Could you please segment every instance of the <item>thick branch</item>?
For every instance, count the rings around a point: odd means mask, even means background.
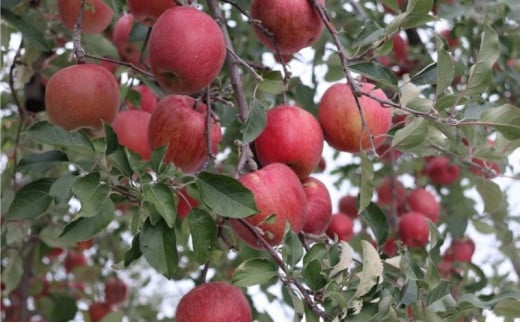
[[[77,21],[74,26],[72,39],[73,43],[73,53],[75,57],[78,64],[85,63],[85,52],[81,45],[81,29],[85,8],[86,4],[86,0],[81,0],[79,16]]]

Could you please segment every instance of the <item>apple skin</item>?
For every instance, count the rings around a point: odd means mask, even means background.
[[[459,40],[455,37],[453,35],[451,30],[449,29],[444,29],[439,32],[439,33],[446,41],[449,47],[452,49],[458,46],[459,44]]]
[[[128,289],[126,283],[118,277],[111,277],[106,280],[104,284],[105,302],[110,305],[117,305],[125,301],[127,294]]]
[[[127,6],[129,10],[134,16],[138,22],[148,26],[153,26],[158,17],[166,10],[177,6],[176,1],[174,0],[155,0],[151,1],[147,0],[127,0]]]
[[[45,101],[47,113],[50,120],[53,124],[61,127],[68,131],[83,128],[88,128],[99,131],[102,127],[102,121],[109,123],[113,120],[117,112],[119,105],[119,86],[114,76],[104,68],[98,65],[92,64],[82,64],[78,65],[74,65],[61,69],[51,76],[46,86]]]
[[[323,30],[324,26],[317,10],[306,0],[253,0],[251,3],[251,17],[262,22],[262,24],[268,31],[272,33],[281,54],[286,57],[295,53],[301,49],[312,45],[317,41]],[[259,28],[255,26],[254,30],[261,43],[272,51],[276,51],[275,47],[271,39],[262,32]],[[325,5],[325,0],[317,0],[318,4]]]
[[[252,321],[251,309],[247,299],[239,288],[226,282],[209,282],[197,286],[182,297],[176,309],[175,321],[180,322],[245,322]]]
[[[325,233],[332,239],[338,238],[338,240],[342,240],[348,242],[353,238],[354,232],[354,226],[352,218],[345,214],[340,213],[333,214],[329,225]]]
[[[403,38],[400,34],[397,33],[392,36],[392,38],[393,52],[397,61],[399,64],[406,63],[408,60],[408,41]]]
[[[151,69],[155,78],[163,89],[168,90],[176,94],[194,94],[210,84],[216,77],[222,68],[226,54],[226,48],[222,32],[218,24],[208,14],[191,7],[175,7],[165,11],[157,20],[152,30],[149,40],[149,54]]]
[[[428,242],[429,238],[429,226],[426,220],[426,216],[421,213],[412,211],[404,214],[400,217],[398,227],[398,231],[400,239],[403,243],[405,245],[409,247],[421,247],[425,246]]]
[[[319,104],[318,110],[319,120],[323,130],[325,139],[331,146],[339,150],[354,153],[371,148],[369,137],[362,127],[361,116],[357,107],[354,95],[349,85],[345,83],[336,83],[327,89],[323,95]],[[385,139],[385,135],[390,128],[391,124],[391,110],[383,107],[378,101],[366,96],[362,95],[359,98],[359,102],[364,115],[367,127],[374,139],[374,143],[376,147],[383,143]],[[362,83],[360,87],[361,92],[370,92],[372,96],[384,100],[388,100],[383,91],[379,89],[374,89],[374,85],[367,83]]]
[[[398,207],[405,202],[406,190],[403,184],[396,178],[386,177],[379,185],[376,189],[377,199],[377,203],[380,205],[392,205],[393,195],[393,190],[395,190],[396,206]]]
[[[450,185],[458,181],[460,172],[458,165],[451,164],[449,158],[443,156],[439,156],[433,158],[428,161],[424,171],[429,178],[432,183],[436,185],[443,186]]]
[[[135,106],[128,100],[127,105],[128,109],[133,109],[138,110],[145,111],[149,113],[152,113],[156,106],[158,102],[158,98],[154,93],[148,86],[142,84],[134,87],[133,86],[133,90],[138,92],[140,95],[140,107]]]
[[[112,33],[112,41],[118,52],[120,58],[124,61],[137,65],[139,65],[139,62],[141,54],[141,50],[134,43],[130,42],[130,34],[135,20],[133,14],[123,14],[117,21],[114,26]]]
[[[325,232],[331,220],[332,212],[332,203],[330,194],[324,183],[318,179],[313,177],[309,177],[302,181],[303,186],[307,202],[307,210],[305,223],[302,232],[319,235]]]
[[[64,266],[67,273],[71,273],[75,270],[74,269],[78,267],[82,267],[87,265],[87,260],[83,252],[78,251],[74,250],[69,250],[64,260]]]
[[[301,180],[309,176],[319,163],[323,149],[324,142],[322,130],[319,123],[313,115],[307,111],[297,106],[282,105],[271,109],[267,113],[267,119],[266,126],[262,133],[256,138],[254,145],[257,157],[261,165],[266,165],[270,163],[277,162],[285,163],[294,170]]]
[[[84,11],[81,28],[82,32],[98,34],[104,31],[111,23],[114,13],[112,9],[102,0],[86,0],[87,5]],[[63,24],[70,30],[73,30],[79,16],[81,5],[80,7],[81,0],[58,0],[58,11]]]
[[[111,309],[110,305],[103,302],[94,302],[89,306],[88,311],[90,321],[94,322],[98,322],[102,320],[110,311],[111,313]]]
[[[465,237],[465,238],[454,240],[451,245],[448,249],[445,255],[445,259],[450,261],[470,263],[475,250],[475,244],[473,240],[469,238]]]
[[[187,191],[186,187],[183,187],[183,188],[179,190],[176,194],[177,194],[178,201],[177,208],[177,214],[180,219],[184,219],[187,217],[190,212],[192,208],[194,208],[198,207],[199,203],[199,201],[190,196]]]
[[[346,195],[342,197],[341,197],[338,203],[339,209],[340,212],[345,214],[353,218],[357,218],[358,216],[357,201],[357,197],[353,195]]]
[[[409,210],[421,213],[431,220],[433,223],[437,223],[439,219],[440,211],[440,206],[435,197],[432,193],[423,188],[418,188],[407,194],[405,203]]]
[[[258,227],[261,231],[265,233],[264,238],[271,246],[275,246],[281,243],[284,237],[286,222],[289,222],[292,230],[297,233],[301,232],[306,221],[307,203],[303,186],[296,174],[293,170],[286,165],[281,163],[272,163],[254,172],[243,175],[239,178],[240,182],[253,193],[254,199],[259,213],[243,219],[254,227]],[[253,248],[260,250],[264,248],[262,244],[257,240],[256,236],[252,233],[237,219],[230,219],[229,221],[232,227],[239,237],[248,245]],[[274,222],[265,220],[275,213]]]
[[[187,96],[173,95],[165,97],[159,101],[151,116],[148,131],[148,139],[152,150],[168,144],[168,148],[164,158],[165,162],[171,162],[183,171],[188,173],[196,171],[202,164],[207,157],[206,136],[205,137],[206,125],[206,118],[207,108],[205,104],[196,102],[193,98]],[[212,119],[210,123],[211,132],[210,136],[212,153],[216,154],[218,150],[218,145],[222,138],[220,124]]]
[[[140,155],[141,159],[146,161],[149,160],[152,152],[148,141],[148,130],[151,114],[147,112],[139,110],[127,110],[118,113],[112,123],[113,129],[117,135],[119,144]]]
[[[478,158],[473,158],[472,157],[471,162],[479,166],[471,165],[470,170],[473,175],[478,176],[482,176],[489,179],[493,178],[500,174],[501,174],[500,166],[495,162],[486,161],[482,159]],[[488,173],[481,170],[482,169],[477,166],[483,167],[482,168],[493,170],[496,175],[492,175]]]
[[[396,255],[398,250],[398,247],[396,243],[395,238],[391,237],[389,237],[385,242],[382,247],[382,249],[385,253],[387,256],[392,257]]]

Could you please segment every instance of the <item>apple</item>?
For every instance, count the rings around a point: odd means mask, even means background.
[[[392,257],[396,255],[398,250],[398,247],[396,243],[395,238],[391,237],[389,237],[385,242],[382,247],[382,249],[385,253],[387,256]]]
[[[353,195],[346,195],[342,197],[341,197],[338,203],[340,212],[345,214],[353,218],[357,218],[358,216],[357,201],[357,197]]]
[[[354,232],[354,226],[352,218],[345,214],[341,213],[334,213],[332,217],[328,227],[326,233],[331,239],[335,239],[342,240],[348,242],[353,238]]]
[[[458,165],[451,164],[449,158],[442,156],[438,156],[429,160],[426,165],[424,170],[425,174],[429,177],[430,181],[434,184],[442,186],[446,185],[450,185],[458,181],[460,171]]]
[[[169,145],[164,158],[165,162],[171,162],[180,169],[185,172],[193,172],[198,170],[208,155],[206,140],[206,120],[207,108],[205,104],[187,96],[174,95],[170,95],[159,101],[151,116],[148,129],[148,138],[150,145],[153,150],[165,145]],[[211,151],[214,155],[218,151],[217,147],[222,138],[220,123],[212,119],[210,122],[210,129]]]
[[[437,264],[437,268],[441,277],[447,280],[451,280],[452,276],[454,272],[454,266],[452,261],[447,259],[445,257]]]
[[[190,212],[192,208],[194,208],[198,207],[199,203],[199,201],[190,196],[187,191],[186,187],[184,187],[178,191],[177,192],[178,203],[177,206],[177,214],[181,219],[185,219],[188,215]]]
[[[317,166],[321,158],[324,143],[323,138],[323,133],[319,123],[313,115],[300,107],[287,105],[283,105],[270,109],[267,113],[266,127],[254,142],[256,155],[261,165],[266,165],[275,162],[285,163],[294,170],[301,180],[306,178]]]
[[[404,203],[406,194],[406,190],[403,184],[397,178],[387,177],[383,179],[383,180],[376,189],[377,199],[377,203],[380,205],[392,205],[393,200],[395,195],[395,202],[397,207]]]
[[[449,29],[444,29],[439,32],[439,33],[446,41],[449,47],[453,49],[459,45],[459,40],[454,36],[452,31]]]
[[[95,64],[82,64],[78,65],[74,65],[61,69],[51,76],[46,86],[45,101],[47,113],[51,123],[67,130],[75,130],[81,128],[89,128],[93,130],[100,130],[102,127],[102,121],[109,123],[113,120],[118,110],[119,104],[119,86],[114,76],[104,68]]]
[[[305,224],[303,228],[303,232],[318,235],[324,233],[330,222],[332,214],[332,203],[330,194],[324,183],[318,179],[313,177],[309,177],[302,181],[303,186],[307,202],[307,211]]]
[[[317,10],[306,0],[253,0],[251,3],[251,18],[260,21],[263,27],[268,30],[272,34],[280,53],[285,56],[291,55],[306,47],[311,46],[317,41],[321,34],[324,26]],[[276,51],[276,48],[271,39],[256,25],[254,30],[261,43],[272,51]],[[325,4],[325,0],[316,1],[321,5]]]
[[[138,48],[135,43],[130,41],[130,36],[134,22],[134,16],[131,14],[123,14],[117,21],[114,26],[112,34],[112,41],[117,50],[119,55],[122,60],[139,66],[139,62],[141,54],[141,49]]]
[[[494,162],[486,161],[482,159],[473,157],[471,160],[473,164],[470,167],[470,172],[476,176],[483,176],[489,179],[493,178],[501,173],[498,163]],[[482,168],[487,169],[495,173],[494,174],[494,175],[491,174],[483,171]]]
[[[110,311],[111,313],[111,309],[110,305],[103,302],[95,302],[89,305],[88,312],[90,320],[90,321],[94,322],[98,322],[102,320]]]
[[[437,223],[439,218],[440,212],[440,207],[434,195],[430,192],[423,188],[417,188],[408,194],[406,197],[405,203],[409,210],[421,213],[430,219],[433,223]]]
[[[51,260],[54,260],[58,258],[64,251],[64,249],[60,247],[53,247],[50,251],[45,254],[45,256]]]
[[[393,52],[398,63],[401,64],[406,63],[408,60],[408,41],[403,38],[400,34],[396,33],[392,36],[392,40]]]
[[[127,293],[127,286],[124,281],[117,277],[111,277],[106,280],[104,284],[105,302],[110,305],[116,305],[121,303],[125,301]]]
[[[382,144],[375,148],[380,160],[385,163],[391,163],[397,161],[397,159],[401,156],[402,152],[396,149],[392,148],[391,147],[391,143],[387,140],[385,140]]]
[[[94,34],[103,32],[111,23],[114,13],[112,9],[102,0],[87,0],[83,16],[81,28],[82,32],[89,33],[94,33]],[[68,29],[73,30],[79,16],[81,5],[80,7],[81,0],[57,0],[59,14],[62,22]]]
[[[429,238],[429,227],[428,223],[424,214],[417,212],[413,211],[404,214],[400,217],[398,227],[398,231],[400,239],[403,243],[405,245],[409,247],[421,247],[425,246],[428,242]]]
[[[117,135],[119,144],[140,155],[141,159],[146,161],[149,160],[152,152],[148,141],[148,129],[151,118],[151,114],[145,111],[139,110],[126,110],[118,113],[115,117],[112,123],[113,130]]]
[[[171,91],[176,94],[194,94],[210,84],[215,78],[222,68],[226,54],[226,47],[223,34],[218,24],[207,14],[192,7],[179,7],[166,10],[157,20],[153,27],[149,40],[149,57],[152,72],[155,78],[163,89]]]
[[[252,192],[259,213],[242,219],[246,221],[252,226],[256,227],[264,234],[264,238],[270,245],[275,246],[281,243],[284,237],[286,222],[289,222],[291,228],[294,232],[299,233],[303,229],[306,219],[307,206],[306,197],[303,186],[295,172],[285,164],[279,163],[271,163],[256,171],[240,176],[239,181]],[[230,219],[230,223],[232,227],[237,234],[245,243],[253,248],[261,250],[263,246],[257,239],[255,235],[237,219]],[[270,217],[274,215],[274,219]]]
[[[149,26],[153,26],[158,17],[165,11],[177,5],[175,0],[155,0],[151,1],[147,0],[127,0],[127,6],[129,10],[134,16],[138,22]]]
[[[80,241],[76,243],[76,248],[81,251],[83,251],[89,249],[93,246],[94,242],[94,239],[92,238],[84,241]]]
[[[445,255],[446,259],[457,262],[465,262],[470,263],[475,250],[475,244],[473,240],[469,238],[465,237],[466,238],[457,239],[453,241],[451,245],[448,249]]]
[[[336,83],[327,89],[323,95],[319,104],[318,110],[319,120],[323,130],[325,139],[331,146],[339,150],[353,153],[372,148],[370,142],[367,131],[362,126],[361,116],[358,109],[353,92],[348,84],[344,83]],[[391,110],[383,107],[381,103],[365,95],[360,95],[359,102],[368,130],[373,137],[373,140],[376,147],[380,145],[385,139],[385,135],[390,128],[391,124]],[[388,100],[383,91],[379,89],[374,89],[374,85],[367,83],[362,83],[359,87],[361,91],[366,92],[382,100]]]
[[[64,260],[64,266],[67,273],[72,273],[76,267],[83,267],[87,265],[87,260],[83,252],[74,250],[69,250]]]
[[[141,84],[132,88],[133,92],[134,91],[138,92],[140,97],[139,103],[139,107],[135,106],[130,100],[127,101],[127,105],[128,109],[133,110],[140,110],[152,113],[156,106],[158,101],[157,97],[151,89],[145,85]]]
[[[226,282],[209,282],[197,286],[183,296],[177,306],[175,316],[175,321],[182,322],[241,322],[252,321],[252,315],[250,306],[247,299],[239,288]]]
[[[326,162],[325,158],[321,157],[319,162],[318,163],[318,164],[314,170],[314,172],[319,173],[324,172],[326,168]]]

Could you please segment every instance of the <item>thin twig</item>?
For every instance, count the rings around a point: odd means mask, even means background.
[[[245,61],[235,53],[232,49],[228,48],[227,47],[227,52],[233,56],[236,60],[237,61],[254,75],[256,81],[262,81],[263,79],[263,77],[256,72],[255,68]]]
[[[85,9],[86,5],[86,0],[81,0],[80,6],[80,10],[78,18],[73,30],[72,38],[73,44],[73,54],[78,64],[82,64],[85,63],[85,51],[81,45],[81,28]]]
[[[95,55],[87,53],[84,53],[85,57],[103,61],[105,61],[120,65],[129,67],[151,79],[153,78],[153,74],[140,68],[134,64],[129,62],[122,61],[120,60],[107,57],[102,57]]]

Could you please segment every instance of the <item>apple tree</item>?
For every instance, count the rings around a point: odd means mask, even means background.
[[[277,310],[260,306],[259,295],[295,321],[338,321],[479,320],[497,316],[509,320],[520,317],[520,227],[516,192],[506,187],[518,187],[520,132],[520,6],[516,0],[342,0],[204,0],[2,0],[1,115],[2,120],[1,241],[1,316],[5,321],[127,320],[272,321]],[[190,287],[167,300],[168,281]],[[493,258],[479,257],[485,239],[493,241]]]

